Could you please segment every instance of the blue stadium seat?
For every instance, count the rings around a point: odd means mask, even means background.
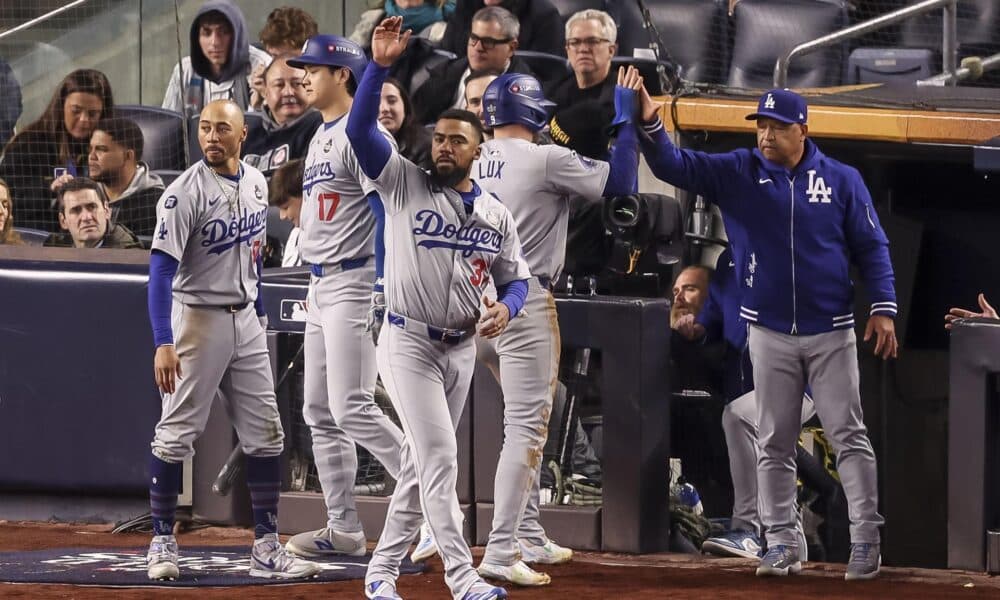
[[[728,5],[727,0],[647,0],[645,4],[649,10],[651,19],[668,53],[681,66],[681,77],[691,81],[714,83],[721,81],[728,65],[729,32]],[[619,6],[619,56],[632,56],[636,48],[649,49],[650,39],[635,1],[626,1]]]
[[[126,117],[134,121],[142,131],[144,140],[143,159],[152,170],[165,169],[185,169],[183,138],[183,117],[178,113],[158,107],[138,105],[116,105],[115,110],[116,116]]]
[[[926,49],[888,48],[857,48],[851,54],[848,61],[848,74],[846,84],[880,83],[891,84],[911,84],[919,79],[931,76],[935,60],[933,51]]]
[[[199,115],[192,115],[188,121],[188,138],[190,160],[190,164],[193,164],[204,157],[198,140],[199,122]],[[253,136],[264,135],[263,122],[263,117],[260,113],[250,112],[245,114],[245,121],[248,131],[248,140]]]
[[[957,20],[958,41],[961,47],[977,51],[981,48],[990,50],[1000,48],[1000,3],[996,0],[959,0],[957,5],[958,9]],[[943,10],[937,10],[905,21],[901,24],[900,41],[901,46],[933,49],[940,52],[943,32],[942,27]],[[917,1],[911,0],[910,5]]]
[[[848,9],[846,0],[739,0],[734,9],[734,39],[731,64],[727,84],[734,87],[767,89],[772,87],[775,64],[778,58],[800,44],[839,30],[848,25]],[[844,70],[846,46],[840,45],[798,57],[792,61],[787,80],[788,87],[815,87],[839,85]]]
[[[542,81],[552,81],[561,79],[571,72],[570,64],[567,58],[563,56],[559,56],[541,52],[521,50],[516,50],[516,56],[524,60],[533,72],[536,78]]]

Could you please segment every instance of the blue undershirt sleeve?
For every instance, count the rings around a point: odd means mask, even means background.
[[[373,289],[374,292],[379,293],[384,292],[384,262],[385,256],[384,233],[385,213],[384,206],[377,192],[371,192],[366,197],[376,223],[375,227],[374,242],[375,273],[376,279]]]
[[[174,343],[171,321],[172,283],[178,269],[179,264],[178,260],[161,251],[152,250],[150,260],[148,298],[148,311],[153,334],[154,346],[168,345]]]
[[[528,285],[527,280],[515,280],[505,284],[497,286],[498,297],[498,301],[503,303],[508,307],[510,314],[512,320],[523,308],[528,290]]]
[[[263,254],[259,254],[256,261],[257,279],[257,295],[254,304],[255,311],[258,317],[265,316],[266,313],[263,302],[262,285]]]
[[[377,180],[392,154],[392,147],[377,128],[377,117],[381,99],[381,88],[390,70],[372,61],[368,64],[357,89],[346,126],[346,133],[363,172],[369,179]]]

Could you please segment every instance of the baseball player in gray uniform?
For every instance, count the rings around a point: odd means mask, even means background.
[[[479,153],[481,122],[468,111],[447,110],[436,123],[432,144],[433,171],[429,174],[399,155],[376,126],[378,98],[390,65],[403,53],[411,32],[400,35],[401,17],[385,18],[373,33],[372,58],[358,89],[358,101],[348,118],[347,133],[363,171],[372,179],[384,205],[385,237],[386,320],[377,345],[378,368],[404,428],[401,475],[390,504],[383,534],[373,554],[365,580],[366,597],[384,600],[400,598],[395,588],[399,565],[419,524],[422,508],[445,565],[445,580],[455,600],[488,600],[507,597],[506,591],[484,582],[473,568],[470,550],[462,536],[462,517],[455,488],[457,476],[457,448],[455,432],[470,387],[476,352],[473,337],[478,326],[480,335],[497,337],[523,306],[530,271],[522,255],[513,218],[507,208],[469,178],[470,166]],[[500,298],[493,300],[483,294],[492,278]]]
[[[255,540],[251,553],[250,576],[280,579],[313,576],[320,567],[287,554],[277,537],[277,508],[281,482],[279,456],[283,447],[283,433],[276,403],[264,328],[266,319],[259,291],[267,209],[267,182],[261,173],[238,159],[246,133],[242,110],[232,101],[214,101],[202,110],[198,138],[205,158],[186,170],[165,190],[157,206],[157,224],[150,261],[149,310],[156,348],[154,364],[155,380],[162,393],[162,415],[155,429],[150,466],[150,495],[154,534],[147,556],[149,579],[174,579],[179,576],[177,543],[172,533],[183,461],[193,455],[193,441],[202,433],[214,398],[220,390],[244,451],[255,524]]]
[[[622,129],[609,162],[591,160],[559,145],[535,145],[534,136],[545,126],[551,102],[544,99],[539,82],[528,74],[503,74],[490,83],[483,94],[483,118],[485,126],[494,130],[494,139],[484,143],[472,173],[483,188],[499,198],[512,213],[532,276],[523,315],[511,323],[505,334],[494,340],[479,339],[479,359],[486,363],[502,385],[504,400],[504,441],[495,478],[493,526],[479,572],[482,576],[523,585],[544,585],[550,583],[549,575],[535,571],[525,563],[560,563],[571,559],[573,552],[548,539],[540,523],[538,504],[539,474],[558,374],[560,341],[555,301],[549,288],[560,275],[564,262],[570,197],[577,196],[594,203],[602,197],[633,193],[637,177],[637,146],[634,128],[629,123]],[[642,79],[635,68],[621,69],[618,74],[616,126],[627,123]]]
[[[303,82],[310,105],[320,111],[324,119],[310,143],[306,157],[300,223],[303,232],[299,242],[300,254],[311,266],[304,354],[304,418],[312,433],[315,463],[328,510],[327,527],[293,536],[287,543],[287,550],[306,557],[342,553],[358,556],[366,553],[366,538],[356,510],[353,488],[358,464],[354,441],[362,444],[378,459],[393,478],[398,477],[402,432],[373,401],[377,370],[374,344],[365,329],[375,275],[374,252],[375,221],[366,197],[373,187],[359,170],[357,160],[345,134],[346,116],[352,105],[352,93],[367,62],[359,45],[335,35],[316,35],[307,41],[302,55],[288,61],[291,66],[307,70]]]

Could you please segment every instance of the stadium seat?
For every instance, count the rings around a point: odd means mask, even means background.
[[[552,81],[561,79],[572,72],[567,58],[542,52],[519,50],[514,54],[526,62],[536,77],[541,81]]]
[[[185,168],[183,141],[183,117],[178,113],[158,107],[138,105],[116,105],[115,115],[132,119],[142,131],[144,139],[144,148],[142,160],[153,170],[165,169],[176,170]]]
[[[991,50],[1000,47],[1000,3],[995,0],[958,0],[957,25],[958,41],[962,49],[962,53],[967,55],[972,52],[981,52],[980,48]],[[938,10],[906,20],[901,25],[900,44],[905,47],[934,49],[940,52],[943,32],[943,10]],[[911,5],[917,0],[911,0]]]
[[[456,59],[456,54],[444,50],[434,49],[420,65],[413,70],[412,75],[408,81],[403,81],[404,85],[407,85],[411,95],[423,85],[429,78],[429,71],[437,65]]]
[[[173,170],[157,170],[153,172],[160,177],[163,182],[165,186],[169,186],[181,173],[183,171]]]
[[[21,239],[26,245],[33,246],[42,246],[51,234],[49,232],[31,228],[18,227],[14,227],[14,229],[19,235]]]
[[[716,83],[721,81],[727,65],[729,40],[728,4],[726,0],[660,0],[645,2],[652,20],[668,53],[681,66],[681,77],[691,81]],[[650,38],[635,2],[623,2],[620,8],[618,55],[623,56],[633,56],[636,48],[644,49],[649,48]]]
[[[848,62],[847,84],[881,83],[911,84],[919,79],[931,76],[935,61],[933,52],[927,49],[885,48],[858,48],[851,53]]]
[[[628,56],[616,56],[612,58],[612,73],[617,72],[618,67],[631,65],[636,67],[640,72],[643,78],[645,87],[651,95],[657,96],[669,93],[668,87],[661,84],[658,69],[659,63],[653,59],[641,58],[636,58]],[[671,67],[668,63],[663,63],[665,68],[668,69]]]
[[[727,82],[729,86],[764,89],[772,88],[775,64],[780,56],[800,44],[847,27],[849,21],[846,0],[741,0],[734,8],[734,41],[732,51],[732,61]],[[804,55],[793,60],[788,71],[787,87],[816,87],[838,85],[841,80],[845,62],[845,47],[841,45]]]
[[[607,0],[549,0],[558,11],[564,23],[574,14],[583,10],[590,9],[602,10],[610,13]]]
[[[193,115],[188,121],[189,148],[190,164],[202,159],[203,155],[198,139],[199,123],[199,115]],[[249,112],[244,115],[245,121],[248,131],[248,139],[264,134],[263,123],[263,117],[260,113],[254,112]]]

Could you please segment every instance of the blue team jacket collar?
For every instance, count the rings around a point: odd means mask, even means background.
[[[816,165],[824,156],[817,146],[810,138],[805,139],[805,149],[802,160],[794,169],[790,170],[765,158],[758,148],[753,148],[753,153],[760,163],[762,169],[771,174],[777,174],[789,176],[793,176],[799,173],[816,167]]]

